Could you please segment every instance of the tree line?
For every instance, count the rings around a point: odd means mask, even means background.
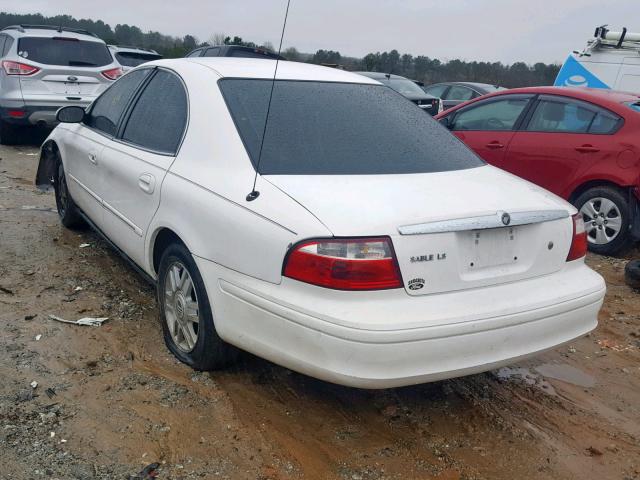
[[[444,61],[422,55],[403,54],[394,49],[387,52],[370,53],[361,58],[343,56],[337,51],[321,49],[312,54],[299,52],[294,46],[283,50],[283,56],[290,60],[336,66],[354,71],[375,71],[400,75],[429,84],[444,81],[471,81],[487,83],[512,88],[517,86],[552,85],[559,70],[559,65],[539,62],[532,65],[521,62],[512,63],[465,61],[457,59]],[[168,58],[183,57],[190,51],[200,46],[211,44],[243,45],[253,47],[260,47],[273,50],[273,45],[268,42],[258,43],[247,41],[238,36],[229,36],[222,33],[214,33],[205,41],[201,41],[191,34],[180,37],[167,35],[154,31],[143,32],[137,25],[117,24],[114,28],[100,20],[78,19],[68,15],[60,15],[48,17],[38,14],[15,14],[0,12],[0,28],[10,25],[23,24],[35,24],[61,26],[84,29],[92,32],[110,44],[128,45],[151,49]]]

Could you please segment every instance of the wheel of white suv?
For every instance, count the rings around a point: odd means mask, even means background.
[[[170,246],[164,251],[160,263],[157,288],[158,301],[165,342],[172,353],[182,362],[197,370],[207,371],[225,367],[236,358],[236,350],[221,339],[216,332],[212,313],[204,283],[193,258],[187,249],[181,244],[176,243]]]
[[[588,242],[589,249],[596,253],[606,255],[616,255],[629,247],[632,241],[630,230],[630,211],[628,201],[622,192],[612,187],[602,186],[592,188],[580,195],[575,201],[575,205],[583,216]]]
[[[55,165],[53,184],[55,192],[55,197],[58,214],[63,225],[68,228],[76,228],[84,225],[84,221],[79,212],[78,208],[70,194],[68,188],[63,163],[57,154]]]

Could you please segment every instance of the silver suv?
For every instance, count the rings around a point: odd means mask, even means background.
[[[9,144],[14,141],[16,126],[25,125],[55,126],[56,122],[56,112],[61,106],[74,105],[85,107],[123,73],[121,67],[114,59],[104,41],[88,31],[61,27],[30,25],[8,26],[0,31],[0,143]]]

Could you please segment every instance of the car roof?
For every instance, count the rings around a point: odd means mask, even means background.
[[[638,101],[640,98],[637,94],[613,90],[588,88],[584,87],[560,87],[549,86],[545,87],[528,87],[518,88],[497,92],[490,95],[510,93],[527,93],[542,94],[561,95],[596,103],[608,102],[617,104],[629,101]]]
[[[190,57],[176,59],[156,60],[146,63],[145,66],[158,65],[173,69],[179,73],[189,64],[198,64],[208,68],[221,77],[244,78],[260,78],[269,79],[273,78],[275,62],[262,59],[226,57]],[[305,63],[280,60],[278,62],[277,79],[283,79],[367,84],[380,84],[374,80],[354,73],[332,68]]]
[[[117,52],[125,52],[138,53],[154,55],[159,55],[155,50],[147,49],[138,47],[130,46],[108,45],[111,50]]]
[[[21,26],[17,25],[3,28],[0,32],[20,37],[42,37],[46,38],[59,37],[72,38],[87,41],[92,41],[100,43],[105,43],[102,39],[88,32],[83,34],[81,31],[72,31],[67,29],[59,30],[58,27],[52,26],[50,28],[46,27],[36,26],[34,27],[26,25]]]
[[[461,82],[463,81],[458,82],[454,81],[455,82],[441,82],[429,85],[428,84],[425,88],[442,85],[449,86],[455,85],[459,85],[466,86],[474,88],[481,88],[485,89],[488,87],[493,89],[498,86],[486,83],[476,82]]]
[[[483,101],[489,98],[517,94],[558,95],[585,101],[616,111],[620,111],[621,104],[628,102],[637,102],[640,98],[637,94],[612,90],[587,88],[585,87],[565,87],[543,86],[541,87],[524,87],[498,91],[461,104],[443,112],[440,116],[445,116],[459,109],[478,101]]]
[[[398,75],[385,73],[381,72],[360,71],[358,72],[353,72],[360,75],[375,79],[385,80],[400,79],[404,79],[413,81],[405,77]]]

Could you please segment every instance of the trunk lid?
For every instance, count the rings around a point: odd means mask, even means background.
[[[103,77],[99,71],[68,67],[49,66],[49,65],[32,77],[24,77],[20,79],[22,91],[24,96],[50,95],[73,96],[95,96],[101,92],[103,87],[110,83],[108,80]]]
[[[413,296],[475,288],[545,275],[558,271],[564,266],[572,239],[573,227],[570,215],[575,210],[568,203],[541,188],[490,166],[438,173],[396,175],[304,176],[270,176],[264,177],[313,213],[336,236],[391,236],[407,293]]]

